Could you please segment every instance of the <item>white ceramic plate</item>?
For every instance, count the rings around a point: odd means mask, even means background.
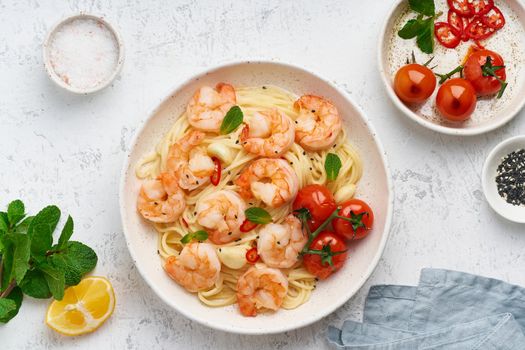
[[[454,135],[474,135],[484,133],[500,127],[512,119],[519,111],[525,103],[525,10],[519,0],[496,0],[495,4],[500,8],[506,19],[505,27],[483,42],[486,48],[500,53],[505,61],[508,86],[501,99],[489,98],[478,99],[476,109],[469,120],[459,123],[449,122],[441,117],[435,107],[435,97],[437,93],[438,86],[430,98],[423,104],[415,106],[405,105],[396,95],[393,89],[393,79],[398,69],[405,64],[413,50],[419,63],[425,63],[430,57],[435,56],[430,66],[439,65],[433,71],[440,73],[449,72],[460,64],[468,49],[473,42],[463,42],[454,49],[446,49],[436,41],[434,53],[430,55],[424,54],[416,45],[415,39],[405,40],[399,37],[397,33],[408,20],[416,17],[415,13],[408,10],[408,0],[397,0],[390,12],[385,23],[379,40],[378,57],[380,73],[387,90],[389,96],[395,105],[408,117],[425,127],[442,133]],[[443,10],[444,14],[436,20],[446,22],[448,7],[445,0],[434,0],[437,12]]]
[[[483,190],[486,198],[493,210],[509,220],[520,223],[525,223],[525,206],[518,206],[507,203],[498,193],[497,186],[495,179],[497,174],[497,168],[505,156],[514,151],[521,149],[525,149],[525,135],[520,135],[508,139],[498,144],[488,155],[483,168],[482,181]]]
[[[278,333],[305,326],[326,316],[344,303],[357,292],[373,271],[383,251],[389,231],[392,213],[393,189],[384,151],[373,128],[355,103],[342,91],[325,80],[301,68],[273,62],[242,62],[224,65],[192,78],[172,91],[161,103],[138,132],[133,142],[122,172],[120,195],[120,207],[123,227],[129,250],[134,261],[143,278],[165,303],[189,318],[209,327],[234,333],[259,334]],[[136,210],[136,200],[141,183],[135,176],[135,166],[140,159],[154,148],[185,108],[188,101],[196,89],[204,85],[214,86],[217,82],[227,82],[237,86],[261,86],[267,84],[276,85],[298,94],[312,93],[327,97],[337,106],[345,122],[349,137],[363,159],[364,165],[364,174],[358,185],[357,196],[367,201],[374,210],[375,221],[373,230],[367,238],[352,245],[349,259],[342,270],[326,281],[319,282],[309,302],[292,311],[282,309],[275,313],[267,313],[251,318],[241,316],[236,305],[223,308],[210,308],[203,305],[194,294],[190,294],[168,277],[162,268],[157,252],[157,236],[152,226],[143,220]]]

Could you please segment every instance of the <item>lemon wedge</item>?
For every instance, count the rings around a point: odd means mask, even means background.
[[[82,280],[78,285],[69,287],[65,291],[63,299],[59,301],[55,300],[51,303],[47,311],[46,318],[46,324],[54,330],[64,335],[73,336],[91,333],[100,327],[109,317],[113,312],[115,305],[115,299],[113,287],[109,281],[103,277],[89,277]]]

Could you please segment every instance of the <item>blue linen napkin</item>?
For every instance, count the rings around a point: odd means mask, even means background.
[[[337,346],[352,349],[525,349],[525,288],[513,285],[497,280],[454,271],[435,269],[422,269],[419,287],[381,285],[371,288],[365,304],[363,323],[348,321],[344,323],[342,330],[332,327],[328,329],[328,340]]]

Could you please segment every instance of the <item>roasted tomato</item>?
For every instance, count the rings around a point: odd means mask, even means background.
[[[415,63],[413,64],[409,64],[402,67],[397,71],[394,81],[394,90],[399,98],[406,103],[421,103],[428,99],[432,94],[436,86],[436,79],[434,74],[428,67]]]
[[[346,251],[347,248],[343,238],[331,231],[322,231],[312,242],[307,253],[303,256],[303,260],[305,268],[320,279],[326,279],[333,273],[340,269],[344,264],[348,254]]]
[[[469,118],[476,106],[476,95],[475,90],[470,82],[465,79],[458,78],[448,80],[442,84],[438,91],[436,98],[436,106],[444,118],[453,121],[463,121]]]
[[[293,203],[293,210],[297,210],[303,208],[308,209],[311,217],[307,224],[312,232],[323,223],[335,210],[337,208],[335,200],[330,190],[324,186],[320,185],[309,185],[304,187],[299,191],[295,200]]]
[[[468,58],[463,69],[465,79],[469,80],[479,96],[496,94],[501,89],[501,84],[496,77],[490,76],[484,76],[482,66],[487,62],[487,57],[491,57],[492,66],[504,66],[504,62],[502,58],[498,53],[488,50],[481,50],[473,52]],[[504,67],[496,70],[495,73],[502,81],[506,81],[506,72]]]
[[[336,233],[344,237],[349,240],[364,238],[370,231],[373,225],[374,217],[372,210],[368,204],[361,200],[357,199],[352,199],[340,204],[339,216],[346,217],[352,221],[348,221],[340,218],[336,218],[331,222]]]

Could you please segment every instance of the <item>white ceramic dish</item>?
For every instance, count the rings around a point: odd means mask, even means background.
[[[483,168],[482,177],[482,184],[485,197],[492,208],[499,214],[509,220],[520,223],[525,223],[525,206],[518,206],[507,203],[498,193],[495,179],[497,174],[497,167],[501,162],[503,157],[510,153],[519,149],[525,149],[525,135],[520,135],[508,139],[498,144],[488,155]]]
[[[121,71],[124,61],[124,47],[123,42],[120,36],[113,26],[102,17],[81,13],[80,14],[65,18],[53,26],[49,31],[43,43],[43,58],[46,71],[51,80],[61,87],[71,92],[79,94],[84,94],[93,93],[101,90],[108,86],[117,76]],[[107,77],[95,86],[89,88],[83,89],[67,84],[55,71],[50,59],[50,49],[51,43],[56,33],[65,25],[79,19],[94,20],[107,28],[112,35],[118,50],[118,58],[113,70]]]
[[[275,62],[240,62],[220,66],[190,79],[173,90],[153,112],[136,135],[122,171],[120,194],[120,207],[123,227],[129,250],[134,261],[143,278],[165,303],[189,318],[209,327],[234,333],[255,334],[278,333],[305,326],[326,316],[351,298],[368,278],[377,264],[386,243],[391,221],[393,202],[392,183],[383,148],[374,130],[361,111],[344,92],[325,80],[301,68]],[[373,232],[365,239],[352,246],[349,261],[342,270],[328,280],[319,283],[309,302],[293,310],[284,310],[251,318],[241,316],[236,305],[223,308],[210,308],[203,305],[195,295],[187,292],[168,277],[162,268],[157,252],[157,235],[153,228],[136,211],[136,200],[141,183],[135,176],[135,166],[140,159],[154,148],[185,108],[188,101],[196,89],[204,85],[214,85],[221,81],[230,83],[236,86],[258,86],[273,84],[299,94],[312,93],[327,97],[336,105],[342,114],[351,140],[363,158],[364,166],[363,178],[358,185],[357,196],[367,201],[374,210],[375,221]]]
[[[389,96],[395,105],[402,113],[421,125],[432,130],[446,134],[457,135],[474,135],[484,133],[500,127],[512,119],[525,104],[525,9],[519,0],[508,0],[495,2],[505,15],[507,25],[483,43],[487,48],[500,53],[505,61],[508,85],[507,89],[501,99],[489,98],[478,99],[477,107],[469,120],[461,123],[448,122],[441,117],[435,107],[435,97],[438,87],[430,98],[424,104],[416,106],[406,106],[395,94],[392,83],[396,71],[402,66],[413,50],[419,63],[425,63],[430,57],[435,56],[431,66],[438,65],[433,71],[441,73],[448,72],[460,64],[472,42],[462,43],[455,49],[446,49],[436,41],[434,53],[430,55],[423,54],[416,45],[415,39],[405,40],[398,36],[397,32],[409,18],[415,18],[414,12],[408,11],[408,0],[397,0],[389,13],[378,42],[378,52],[379,70]],[[446,15],[448,8],[445,0],[435,0],[436,10],[445,12],[437,21],[446,21]]]

